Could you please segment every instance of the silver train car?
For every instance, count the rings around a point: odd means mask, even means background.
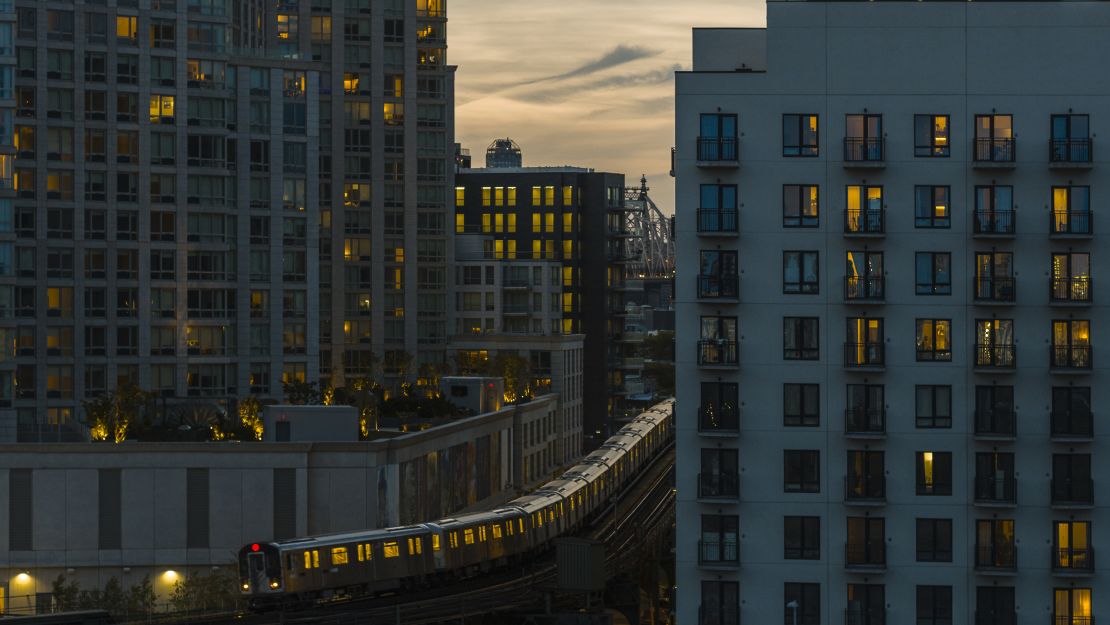
[[[667,400],[645,411],[557,479],[488,512],[461,515],[416,525],[247,544],[238,553],[240,593],[255,609],[408,590],[468,577],[517,562],[550,548],[555,538],[575,533],[605,508],[636,472],[667,444],[673,434],[674,400]]]

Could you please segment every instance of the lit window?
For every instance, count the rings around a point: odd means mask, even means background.
[[[304,557],[304,567],[306,570],[312,568],[311,551],[305,551],[303,555]]]
[[[573,186],[563,186],[563,206],[567,207],[572,205],[573,201]]]
[[[440,551],[440,536],[437,534],[432,534],[432,543],[433,551]]]
[[[383,543],[383,553],[385,558],[394,558],[399,557],[400,551],[399,544],[394,541]]]
[[[460,213],[456,215],[456,233],[465,233],[465,215]]]
[[[133,45],[137,44],[137,17],[133,16],[117,16],[116,20],[117,24],[117,38],[122,43],[127,43]]]
[[[492,191],[491,187],[482,187],[482,206],[487,207],[491,206],[491,195]]]
[[[478,528],[478,538],[479,542],[485,542],[487,539],[487,528],[483,525]]]
[[[573,231],[573,214],[568,212],[563,214],[563,233],[569,233]]]
[[[175,103],[173,95],[151,95],[149,108],[150,120],[153,123],[172,123],[174,118]]]
[[[345,565],[349,563],[347,548],[345,547],[336,547],[331,550],[332,565],[336,566]]]
[[[458,548],[459,545],[458,540],[458,531],[451,531],[449,537],[450,547],[453,549]]]
[[[495,539],[502,539],[502,527],[498,524],[494,524],[491,526],[492,536]]]
[[[455,199],[456,207],[461,207],[465,206],[465,187],[455,187]]]
[[[464,543],[468,545],[474,544],[475,540],[474,531],[473,529],[464,529]]]
[[[555,218],[554,213],[549,212],[544,214],[544,220],[545,232],[549,233],[553,233],[554,231]]]
[[[544,196],[545,205],[550,206],[555,206],[555,186],[546,186]]]

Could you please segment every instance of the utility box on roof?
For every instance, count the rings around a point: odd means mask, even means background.
[[[499,377],[479,377],[453,376],[440,378],[440,391],[443,396],[456,406],[472,410],[476,414],[482,414],[499,410],[503,407],[504,397],[504,379]]]
[[[605,568],[605,546],[602,542],[576,538],[561,538],[556,540],[557,572],[558,587],[562,590],[587,592],[604,590],[606,585]]]
[[[352,406],[288,405],[270,405],[263,408],[264,442],[355,442],[359,440],[360,431],[358,410]]]

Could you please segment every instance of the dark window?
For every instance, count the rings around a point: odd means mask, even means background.
[[[699,550],[700,562],[704,564],[735,564],[739,562],[738,527],[739,523],[737,515],[702,515],[701,520],[702,531]]]
[[[820,405],[820,395],[819,384],[790,383],[783,383],[783,402],[784,426],[800,426],[815,427],[819,425]]]
[[[697,161],[736,161],[738,157],[738,123],[736,114],[701,114],[700,119],[700,133],[698,141]]]
[[[925,496],[934,495],[952,495],[952,452],[918,451],[915,455],[916,479],[916,494]]]
[[[975,186],[975,197],[974,232],[980,234],[1015,234],[1015,223],[1013,201],[1013,186]]]
[[[915,228],[951,228],[951,190],[949,186],[915,186]]]
[[[784,516],[784,559],[820,560],[820,517],[812,516]]]
[[[1017,621],[1015,607],[1015,589],[1011,586],[981,586],[976,588],[976,612],[975,625],[1015,625]]]
[[[916,561],[921,562],[952,562],[952,520],[936,518],[917,518],[916,523]]]
[[[1016,502],[1016,488],[1014,454],[1001,452],[983,452],[975,454],[975,501],[979,502],[1003,504]]]
[[[916,257],[916,295],[950,295],[952,291],[951,272],[951,254],[947,252],[917,252]]]
[[[1091,406],[1091,387],[1052,387],[1051,433],[1055,436],[1074,437],[1093,437],[1093,422]]]
[[[816,157],[819,153],[819,129],[818,116],[814,114],[783,114],[783,157]]]
[[[849,433],[864,434],[880,434],[885,432],[885,413],[884,384],[848,384],[846,390],[845,431]]]
[[[950,119],[948,115],[918,114],[914,116],[915,147],[914,152],[914,157],[950,157]]]
[[[205,468],[189,468],[186,473],[186,548],[209,548],[210,519],[209,510],[210,505],[209,492],[209,470]]]
[[[917,625],[952,625],[952,586],[917,586],[916,598],[917,616]]]
[[[698,232],[737,232],[738,228],[737,197],[737,185],[703,184],[700,188],[700,205],[698,211]]]
[[[821,625],[820,610],[820,583],[784,582],[784,606],[788,606],[793,603],[797,604],[797,608],[785,607],[784,618],[784,625]]]
[[[1001,569],[1012,569],[1016,567],[1015,524],[1012,519],[983,519],[976,521],[976,555],[975,564],[976,568]]]
[[[783,294],[819,294],[819,256],[817,251],[783,251]]]
[[[734,449],[707,448],[701,450],[701,472],[699,476],[699,487],[698,496],[704,498],[736,498],[738,494],[738,451]]]
[[[849,500],[883,500],[885,496],[885,468],[884,451],[875,451],[847,450],[847,473],[845,483],[845,497]]]
[[[99,535],[98,548],[102,550],[121,548],[121,532],[122,519],[121,496],[121,474],[120,469],[99,469],[98,474],[98,527]]]
[[[813,317],[784,317],[783,322],[784,333],[783,354],[784,360],[819,360],[819,318]]]
[[[1089,116],[1085,114],[1059,114],[1051,116],[1051,129],[1050,162],[1061,162],[1086,163],[1092,160],[1089,126]]]
[[[1012,436],[1015,432],[1014,387],[1007,385],[980,385],[975,387],[976,406],[975,413],[975,433],[980,434],[1006,436]]]
[[[863,516],[848,516],[847,524],[846,564],[857,566],[880,566],[885,564],[885,519],[881,517]]]
[[[916,407],[916,428],[952,428],[952,387],[948,385],[917,385],[915,389]]]
[[[739,582],[731,581],[702,580],[701,585],[701,602],[699,620],[699,625],[739,625]]]
[[[701,316],[698,362],[702,365],[738,365],[738,321],[736,317]]]
[[[273,534],[275,539],[285,539],[297,536],[296,518],[297,514],[297,496],[296,469],[280,469],[273,469]]]
[[[784,492],[809,493],[820,493],[820,452],[816,450],[784,450]]]
[[[870,161],[880,161],[884,159],[883,149],[882,114],[848,114],[846,117],[844,147],[844,160],[849,162]]]
[[[845,615],[845,625],[885,625],[885,587],[881,584],[870,584],[850,583],[847,587],[847,607]]]
[[[937,319],[917,319],[915,332],[916,360],[920,362],[929,361],[951,362],[952,358],[951,333],[951,320]]]
[[[721,431],[738,431],[738,387],[737,383],[711,382],[701,382],[701,404],[699,414],[699,430],[704,432]]]
[[[783,226],[788,228],[797,227],[809,227],[816,228],[819,224],[819,187],[815,185],[797,185],[789,184],[783,186]]]
[[[698,278],[698,299],[722,299],[737,298],[739,282],[737,251],[703,250],[700,254],[700,270]]]
[[[1093,483],[1091,473],[1091,454],[1053,454],[1052,503],[1071,504],[1093,504],[1094,500]]]

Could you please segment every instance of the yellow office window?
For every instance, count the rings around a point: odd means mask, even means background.
[[[460,213],[456,215],[456,232],[461,233],[465,232],[465,215]]]
[[[545,240],[545,258],[555,258],[555,241],[551,240]]]
[[[506,215],[507,222],[506,226],[507,230],[506,231],[510,233],[515,233],[517,224],[517,215],[514,213],[510,213]]]
[[[549,212],[544,215],[545,228],[545,232],[550,233],[554,232],[555,217],[554,213]]]
[[[544,200],[546,206],[554,206],[555,202],[555,186],[547,186],[544,190]]]
[[[482,187],[482,206],[486,207],[491,206],[491,194],[492,190],[491,187]]]
[[[511,207],[515,207],[517,203],[517,187],[507,187],[507,205]]]
[[[574,257],[574,244],[573,240],[563,240],[563,259],[570,259]]]
[[[569,233],[573,231],[573,221],[574,215],[569,212],[563,213],[563,233]]]
[[[537,207],[542,205],[542,187],[534,186],[532,189],[532,203],[533,207]]]
[[[465,206],[465,187],[455,187],[455,199],[456,207],[461,207]]]
[[[504,187],[497,187],[494,189],[495,195],[495,206],[504,206],[505,200]]]
[[[507,251],[506,258],[511,259],[515,259],[517,251],[517,241],[512,239],[507,241]]]
[[[532,258],[537,259],[541,257],[542,251],[542,242],[537,239],[532,239]]]
[[[491,232],[491,215],[488,213],[482,213],[482,232],[487,233]]]
[[[574,304],[573,293],[562,293],[562,302],[563,312],[573,312],[574,308]]]
[[[337,566],[345,565],[349,563],[348,553],[346,547],[336,547],[331,550],[332,565]]]
[[[540,233],[542,228],[541,223],[541,215],[538,213],[532,213],[532,233]]]
[[[562,268],[562,280],[563,286],[573,286],[574,282],[574,273],[572,267],[567,266]]]
[[[574,189],[573,186],[563,186],[563,205],[566,207],[572,206],[573,202],[573,193]]]
[[[504,241],[500,240],[494,240],[494,258],[499,260],[504,258]]]

